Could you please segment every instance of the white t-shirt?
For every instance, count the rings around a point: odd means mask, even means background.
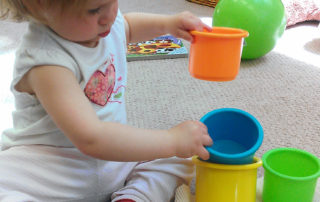
[[[4,131],[2,138],[2,150],[8,149],[9,147],[17,145],[28,145],[33,144],[50,145],[62,147],[74,147],[70,141],[55,124],[39,102],[39,100],[34,96],[24,92],[18,92],[14,87],[27,72],[35,66],[44,65],[52,65],[64,67],[70,69],[74,74],[77,79],[80,86],[91,103],[97,115],[101,120],[115,122],[126,123],[126,113],[124,96],[127,78],[126,73],[127,69],[126,60],[126,41],[124,19],[119,10],[117,16],[110,33],[107,37],[100,39],[99,43],[96,47],[92,48],[87,47],[71,42],[60,37],[49,28],[43,25],[34,23],[30,23],[28,31],[24,37],[21,45],[16,54],[16,60],[11,88],[15,98],[15,103],[16,109],[13,113],[13,128]]]

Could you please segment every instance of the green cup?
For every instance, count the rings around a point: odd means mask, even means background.
[[[265,170],[264,177],[263,193],[262,196],[264,202],[312,202],[317,180],[320,176],[320,159],[308,152],[293,148],[278,148],[270,150],[264,154],[262,158],[264,170]]]

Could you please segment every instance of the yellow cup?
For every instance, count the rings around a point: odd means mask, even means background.
[[[252,164],[232,165],[220,164],[212,163],[204,161],[198,159],[198,157],[193,157],[192,160],[196,167],[196,202],[256,202],[256,187],[257,171],[258,167],[262,166],[262,162],[260,158],[254,157],[254,161]]]

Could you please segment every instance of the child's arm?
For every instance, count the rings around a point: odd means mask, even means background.
[[[178,38],[182,38],[186,40],[191,41],[192,37],[189,32],[193,30],[202,30],[205,28],[211,31],[211,27],[203,23],[200,19],[189,12],[184,12],[174,15],[165,15],[142,13],[129,13],[124,15],[126,22],[126,26],[127,42],[137,42],[142,41],[149,40],[155,37],[166,34],[171,34]]]
[[[17,87],[36,96],[56,124],[79,150],[86,154],[96,158],[114,161],[141,161],[174,156],[183,157],[190,157],[194,155],[198,155],[204,159],[208,159],[209,155],[203,146],[212,144],[212,141],[208,135],[206,127],[201,123],[197,121],[188,121],[168,130],[152,130],[135,128],[117,123],[107,122],[100,121],[87,98],[84,94],[72,72],[66,68],[55,66],[41,66],[32,68],[25,76]]]

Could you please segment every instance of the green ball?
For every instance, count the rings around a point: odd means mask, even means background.
[[[285,10],[281,0],[220,0],[216,6],[213,15],[213,26],[240,28],[249,31],[249,36],[245,40],[245,44],[243,48],[242,59],[254,59],[263,56],[273,49],[277,41],[282,35],[285,29],[286,25]]]

